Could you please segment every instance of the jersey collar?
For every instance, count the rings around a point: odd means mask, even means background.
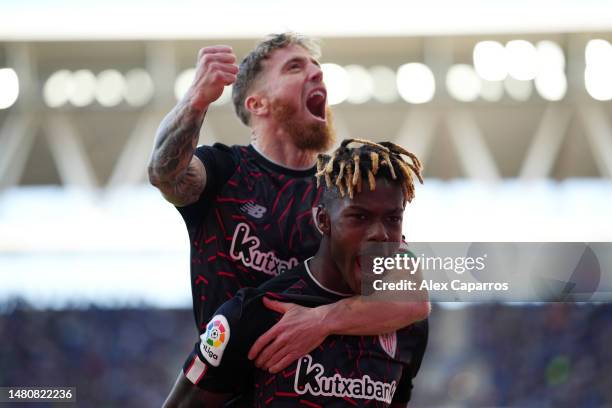
[[[350,297],[354,295],[352,294],[339,292],[333,290],[326,287],[315,278],[310,269],[308,263],[313,257],[307,258],[304,263],[305,267],[305,268],[310,278],[318,287],[327,292],[338,296],[345,297]]]
[[[265,156],[253,145],[249,143],[248,148],[260,163],[276,172],[287,175],[293,177],[303,177],[314,176],[317,167],[313,165],[311,168],[305,169],[296,169],[290,168],[278,163],[271,160]]]

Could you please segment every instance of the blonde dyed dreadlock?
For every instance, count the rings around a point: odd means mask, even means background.
[[[390,176],[394,181],[399,177],[406,202],[411,202],[414,197],[415,187],[413,177],[413,173],[422,185],[423,179],[421,174],[422,164],[416,156],[402,147],[391,142],[376,143],[368,140],[360,139],[345,139],[331,156],[324,154],[319,154],[317,160],[317,188],[320,184],[320,178],[324,177],[327,189],[331,190],[334,184],[342,198],[347,194],[352,199],[356,190],[361,193],[362,183],[362,178],[367,175],[368,184],[371,192],[375,189],[376,185],[375,177],[381,168],[387,168]],[[360,147],[348,147],[352,144],[360,144]],[[406,160],[403,156],[407,156],[411,161]]]

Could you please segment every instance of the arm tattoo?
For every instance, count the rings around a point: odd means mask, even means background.
[[[195,110],[186,102],[181,102],[165,117],[160,126],[157,133],[149,166],[149,178],[152,184],[158,187],[171,202],[194,202],[204,188],[205,176],[203,167],[192,163],[193,154],[198,142],[199,132],[206,112]]]
[[[166,181],[174,178],[185,171],[190,161],[197,143],[200,129],[204,118],[204,113],[199,111],[195,111],[190,107],[188,103],[181,103],[174,108],[163,120],[157,133],[150,165],[151,169],[160,180]]]
[[[184,174],[176,182],[162,183],[159,187],[166,199],[177,206],[184,206],[197,201],[205,187],[206,183],[206,173],[203,165],[198,158],[193,158]]]

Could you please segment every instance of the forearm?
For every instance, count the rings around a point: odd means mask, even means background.
[[[184,97],[162,121],[156,135],[154,146],[149,165],[149,176],[151,183],[158,186],[163,183],[175,180],[186,172],[198,142],[199,133],[206,111],[206,107],[202,107],[192,103],[190,97]]]
[[[158,129],[148,169],[150,182],[161,190],[168,200],[177,205],[186,205],[198,198],[206,183],[205,169],[201,161],[193,156],[198,140],[200,129],[209,105],[220,97],[225,87],[230,85],[235,81],[239,68],[235,64],[236,58],[231,48],[222,45],[202,48],[198,53],[194,79],[186,95],[164,119]]]
[[[427,300],[417,301],[392,301],[368,300],[361,296],[355,296],[329,305],[321,306],[324,315],[323,324],[329,334],[346,335],[376,335],[391,332],[402,328],[428,317],[430,310],[430,305]]]

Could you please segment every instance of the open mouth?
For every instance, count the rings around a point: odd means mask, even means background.
[[[363,257],[359,255],[355,257],[355,269],[357,274],[361,276],[370,276],[371,274],[371,264],[370,260],[366,257]]]
[[[318,89],[310,93],[306,101],[306,107],[310,114],[314,116],[320,120],[325,120],[326,96],[326,91]]]

